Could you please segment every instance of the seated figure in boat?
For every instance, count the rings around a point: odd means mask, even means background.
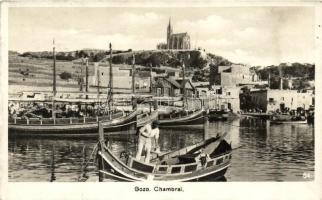
[[[145,157],[145,163],[149,163],[152,146],[153,142],[155,144],[154,146],[156,147],[156,151],[159,151],[158,145],[159,133],[158,123],[159,122],[155,121],[151,124],[152,123],[149,123],[144,126],[140,128],[139,133],[138,148],[136,156],[136,159],[139,160],[141,159],[142,152],[144,149]]]

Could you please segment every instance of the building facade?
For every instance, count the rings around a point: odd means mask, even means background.
[[[313,93],[305,92],[300,92],[296,90],[273,90],[267,89],[269,90],[262,90],[250,91],[249,94],[249,98],[248,98],[246,103],[254,108],[259,109],[260,109],[264,112],[271,112],[278,111],[276,110],[282,111],[286,109],[293,110],[295,110],[299,107],[304,108],[306,111],[312,105],[314,105],[314,95]]]
[[[267,84],[267,81],[261,81],[256,73],[250,69],[250,66],[238,64],[233,64],[230,66],[211,66],[210,71],[210,84],[211,86],[216,85],[220,85],[224,87],[231,87],[243,85],[258,85]]]
[[[170,18],[169,23],[167,28],[167,32],[166,43],[160,43],[157,45],[157,49],[179,49],[177,50],[184,49],[189,49],[191,48],[190,41],[190,37],[188,33],[187,32],[181,33],[173,33],[173,28],[171,24],[171,20]]]
[[[190,80],[186,78],[184,82],[182,79],[175,79],[171,77],[157,77],[156,76],[155,81],[153,88],[153,93],[157,96],[162,97],[160,96],[167,97],[178,97],[183,95],[183,86],[185,86],[186,96],[189,97],[193,96],[195,91],[195,89]]]
[[[99,86],[104,88],[105,87],[109,87],[110,73],[110,69],[108,65],[101,64],[95,63],[94,66],[94,74],[93,76],[89,76],[89,85],[95,87]],[[130,70],[122,70],[117,67],[113,67],[113,88],[118,89],[126,89],[128,90],[132,88],[132,79],[130,74]]]

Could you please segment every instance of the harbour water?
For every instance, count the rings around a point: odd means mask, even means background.
[[[160,140],[161,151],[167,151],[176,149],[199,142],[206,138],[227,132],[226,139],[232,143],[233,151],[232,161],[223,181],[309,181],[314,179],[314,127],[306,124],[289,124],[273,125],[266,121],[253,118],[242,118],[240,119],[234,119],[223,122],[207,122],[204,130],[200,129],[160,129]],[[8,151],[9,167],[9,181],[14,182],[28,182],[33,181],[40,182],[59,181],[57,182],[98,181],[98,177],[96,169],[92,164],[86,162],[92,157],[93,149],[98,140],[94,139],[83,139],[17,138],[9,137]],[[116,136],[111,139],[111,146],[113,151],[118,155],[123,151],[130,152],[135,152],[136,146],[136,137],[133,135],[125,135],[121,136]]]

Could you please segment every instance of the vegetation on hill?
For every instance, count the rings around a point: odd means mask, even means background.
[[[156,68],[158,68],[161,66],[166,66],[174,68],[181,68],[183,64],[186,68],[188,74],[188,71],[193,71],[193,81],[209,81],[209,65],[229,65],[232,63],[225,58],[213,54],[198,50],[161,50],[133,51],[130,49],[126,51],[113,51],[112,64],[122,64],[131,65],[133,62],[133,54],[135,57],[135,64],[138,65]],[[89,62],[108,61],[109,59],[109,52],[101,50],[85,49],[84,50],[69,52],[56,52],[56,60],[61,60],[70,61],[86,57],[89,58]],[[45,51],[43,52],[25,52],[19,56],[25,57],[38,58],[53,59],[53,54],[49,51]]]
[[[61,79],[66,80],[71,79],[69,78],[73,78],[72,77],[71,73],[67,72],[63,71],[65,72],[63,72],[59,75]]]
[[[279,64],[278,66],[272,65],[262,69],[255,68],[256,72],[258,73],[262,80],[268,80],[270,75],[270,88],[273,89],[278,89],[280,86],[280,77],[282,76],[283,79],[292,79],[293,84],[293,88],[289,88],[289,87],[286,81],[283,82],[283,88],[286,89],[304,89],[309,88],[311,87],[309,82],[314,80],[315,78],[315,65],[306,63],[305,64],[297,63],[288,64],[284,63]]]
[[[77,51],[61,52],[56,52],[56,59],[59,60],[66,61],[70,61],[75,60],[81,58],[89,58],[90,63],[91,62],[97,62],[105,58],[109,53],[108,51],[92,49],[85,49]],[[23,57],[38,58],[53,59],[53,52],[51,51],[44,51],[40,52],[25,52],[19,55]],[[126,51],[116,50],[115,50],[111,53],[116,54],[133,51],[130,49]]]
[[[133,61],[133,54],[135,57],[135,65],[147,67],[136,67],[142,71],[150,72],[150,66],[152,67],[152,71],[161,74],[168,70],[181,71],[182,63],[186,67],[186,76],[192,76],[192,80],[195,82],[199,81],[208,83],[210,74],[210,68],[214,66],[228,66],[233,63],[220,56],[202,51],[196,50],[181,50],[177,51],[161,50],[139,51],[133,51],[130,49],[126,51],[113,51],[112,61],[114,65],[125,66],[131,65]],[[11,82],[25,84],[34,81],[38,83],[44,83],[52,77],[52,52],[28,52],[21,54],[13,51],[9,51],[9,78]],[[290,64],[282,63],[279,65],[272,65],[264,68],[258,67],[252,67],[262,80],[266,80],[270,77],[270,89],[278,89],[280,86],[280,73],[284,79],[292,79],[292,88],[288,81],[284,81],[283,89],[303,89],[314,88],[315,70],[315,64],[309,64],[294,63]],[[89,49],[72,52],[57,53],[56,58],[57,74],[60,78],[60,81],[72,78],[77,84],[78,78],[84,75],[84,70],[78,66],[85,66],[80,64],[75,61],[70,63],[70,60],[78,59],[84,57],[89,57],[90,62],[100,61],[105,62],[109,60],[108,52],[101,50],[95,50]],[[90,68],[89,74],[94,75],[94,68]]]
[[[133,53],[135,56],[135,64],[137,65],[157,67],[163,66],[167,66],[176,68],[181,67],[183,63],[185,67],[190,68],[204,69],[210,62],[219,63],[224,61],[230,62],[225,59],[219,56],[213,54],[209,54],[203,55],[203,52],[195,50],[186,50],[178,51],[164,50],[162,51],[144,51],[128,53],[127,54],[113,55],[112,62],[116,64],[132,64],[133,58]]]

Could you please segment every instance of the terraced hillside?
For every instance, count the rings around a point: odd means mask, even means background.
[[[9,92],[32,91],[52,91],[53,69],[53,60],[21,57],[17,55],[9,55]],[[63,61],[57,61],[56,64],[56,72],[57,88],[69,91],[79,91],[79,88],[77,80],[77,76],[79,69],[73,62]],[[67,72],[73,74],[72,79],[68,80],[62,80],[59,75],[63,72]]]
[[[151,50],[147,51],[142,51],[114,52],[112,60],[114,67],[123,68],[129,68],[132,63],[134,53],[135,57],[135,63],[137,66],[141,66],[141,70],[147,70],[146,67],[152,66],[156,71],[168,68],[176,69],[180,69],[180,61],[185,63],[187,73],[195,73],[193,81],[208,81],[209,71],[209,65],[212,64],[220,65],[231,64],[228,60],[218,56],[201,51],[193,50],[170,51],[166,50]],[[9,52],[9,93],[17,93],[23,91],[52,91],[52,87],[53,61],[50,57],[49,53],[37,53],[20,54],[13,52]],[[57,91],[79,92],[81,87],[79,83],[80,78],[85,76],[85,67],[77,56],[70,60],[61,60],[57,59],[56,64],[56,71]],[[89,67],[89,76],[94,75],[94,66],[92,62],[90,62],[95,60],[90,56],[98,57],[94,53],[89,55],[90,66]],[[100,62],[108,66],[109,57],[105,52]],[[64,72],[71,73],[71,78],[67,80],[60,78],[60,74]],[[88,92],[96,92],[96,87],[90,87]],[[208,76],[206,75],[208,69]]]

